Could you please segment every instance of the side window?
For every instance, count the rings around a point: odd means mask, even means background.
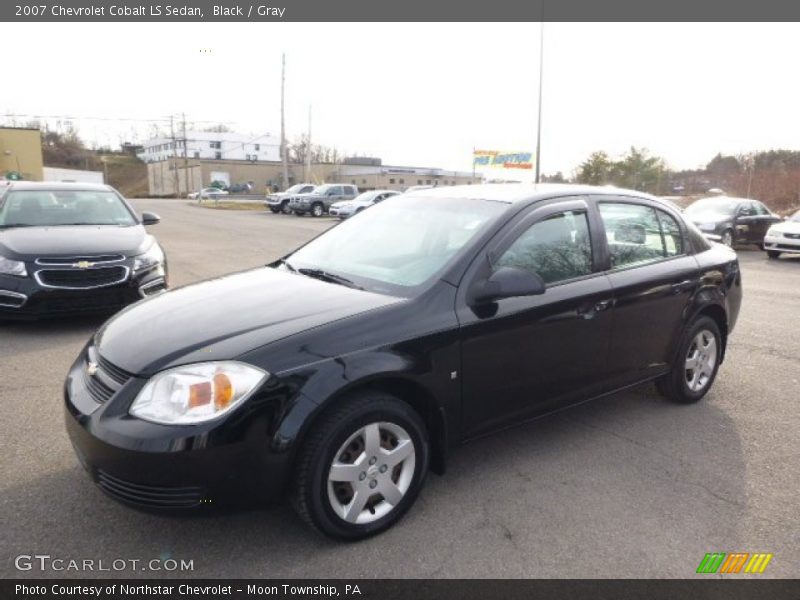
[[[657,209],[657,213],[661,228],[666,256],[676,256],[684,253],[684,248],[682,232],[676,220],[670,214]]]
[[[667,254],[656,209],[644,205],[624,203],[600,202],[599,209],[604,223],[611,260],[611,269],[616,269],[645,264],[663,259]]]
[[[592,273],[592,255],[587,216],[585,212],[570,211],[551,216],[534,224],[517,238],[496,263],[497,267],[505,266],[522,268],[538,273],[547,284],[586,275]]]
[[[761,203],[759,202],[754,202],[755,210],[756,214],[759,216],[769,216],[770,214],[769,210]]]
[[[738,216],[755,216],[756,212],[752,202],[747,202],[740,205],[738,212]]]

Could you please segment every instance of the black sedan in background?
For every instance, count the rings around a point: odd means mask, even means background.
[[[764,204],[756,200],[724,196],[718,196],[697,200],[685,209],[685,216],[695,224],[707,238],[724,244],[729,247],[738,244],[755,244],[762,248],[765,235],[772,224],[782,221],[781,217],[772,213]]]
[[[443,187],[405,194],[402,202],[383,202],[329,230],[274,264],[177,289],[129,308],[109,320],[86,345],[69,372],[65,387],[66,427],[81,462],[105,494],[136,507],[178,510],[255,499],[263,503],[289,494],[299,514],[320,531],[337,538],[356,539],[380,532],[395,523],[416,499],[430,467],[441,474],[451,445],[652,379],[667,398],[678,403],[698,402],[711,388],[739,311],[742,295],[738,261],[733,250],[709,242],[670,205],[635,192],[593,187],[505,185]]]
[[[0,196],[0,319],[27,318],[116,310],[139,299],[164,291],[167,286],[167,268],[165,254],[154,237],[146,232],[144,226],[159,223],[158,215],[143,213],[141,220],[122,196],[108,185],[17,182],[5,187]]]

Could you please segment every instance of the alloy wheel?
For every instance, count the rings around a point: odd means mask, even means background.
[[[348,523],[359,524],[371,523],[387,515],[398,506],[411,486],[416,466],[416,454],[413,440],[404,428],[394,423],[378,422],[361,427],[344,442],[335,455],[328,472],[328,500],[335,514]]]
[[[323,209],[321,205],[317,204],[313,206],[312,211],[312,215],[316,217],[320,217],[323,213]]]
[[[685,380],[688,388],[694,392],[701,392],[709,383],[713,375],[717,360],[717,343],[715,335],[711,331],[703,329],[696,335],[689,347],[685,362]]]

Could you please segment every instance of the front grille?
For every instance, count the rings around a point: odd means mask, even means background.
[[[87,391],[92,398],[100,404],[105,403],[134,376],[99,356],[94,346],[87,350],[86,359],[82,368],[84,381]]]
[[[100,255],[96,256],[55,257],[41,257],[35,260],[36,264],[44,266],[71,266],[81,262],[87,262],[95,264],[118,262],[125,260],[125,256],[121,255]]]
[[[99,290],[89,294],[81,294],[74,296],[63,296],[51,298],[45,296],[41,303],[42,310],[49,313],[68,312],[95,311],[106,309],[115,309],[131,301],[118,291],[105,291]]]
[[[99,468],[97,474],[97,482],[100,488],[111,496],[121,501],[128,503],[150,508],[190,508],[199,506],[204,497],[205,493],[203,488],[198,486],[156,486],[133,483],[110,475]]]
[[[796,245],[778,244],[774,244],[774,248],[782,250],[793,251],[797,252],[796,251],[800,250],[800,246]]]
[[[112,285],[124,282],[128,276],[129,270],[122,266],[79,269],[63,269],[41,270],[36,273],[36,277],[40,284],[48,287],[70,289],[88,289]]]
[[[786,238],[793,239],[800,239],[800,234],[796,233],[784,233],[784,235]]]

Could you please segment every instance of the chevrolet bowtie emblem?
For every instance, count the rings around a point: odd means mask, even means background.
[[[84,269],[91,267],[95,263],[93,263],[89,261],[80,261],[72,264],[73,267]]]
[[[87,363],[86,372],[89,376],[93,376],[97,373],[98,367],[97,363],[91,362]]]

